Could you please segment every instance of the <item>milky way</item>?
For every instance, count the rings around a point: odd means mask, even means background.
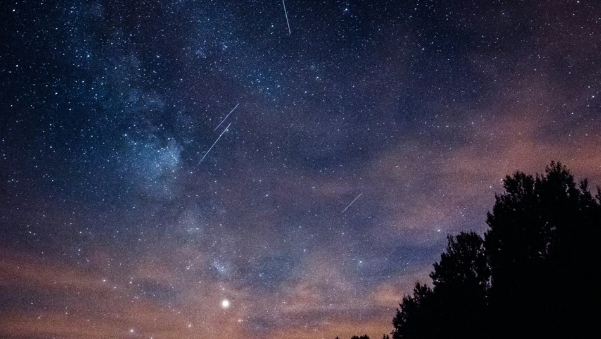
[[[502,193],[501,178],[515,171],[540,172],[552,159],[565,163],[580,179],[587,177],[596,185],[601,184],[601,8],[599,1],[266,1],[7,1],[0,8],[0,336],[11,338],[335,338],[368,333],[373,339],[391,331],[395,307],[417,280],[428,282],[428,273],[446,245],[446,236],[464,230],[484,231],[486,212],[493,206],[495,193]]]

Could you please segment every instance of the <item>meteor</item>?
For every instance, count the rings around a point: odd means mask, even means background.
[[[285,0],[282,0],[285,13],[287,24],[289,32],[289,35],[291,35],[291,31],[289,21],[287,14],[287,12],[285,4]]]
[[[206,152],[203,156],[198,163],[199,166],[200,164],[204,159],[210,151],[215,145],[221,137],[228,129],[230,127],[231,123],[223,130],[223,131],[212,145]]]
[[[345,209],[340,213],[344,213],[358,198],[363,194],[361,192]]]
[[[228,118],[231,113],[232,115],[232,111],[233,113],[239,105],[239,102],[225,117],[217,126],[218,127],[215,127],[214,131],[218,129],[224,121]]]

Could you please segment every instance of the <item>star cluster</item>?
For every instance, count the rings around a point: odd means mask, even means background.
[[[279,338],[334,338],[366,333],[375,338],[391,331],[395,307],[417,280],[424,281],[446,243],[446,235],[463,230],[485,231],[485,216],[501,186],[501,178],[515,171],[539,172],[552,160],[562,161],[579,176],[601,184],[601,5],[594,1],[309,1],[303,0],[273,1],[10,1],[0,7],[0,305],[0,337]]]

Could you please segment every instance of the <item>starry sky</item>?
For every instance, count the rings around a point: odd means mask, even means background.
[[[404,1],[314,0],[12,1],[0,5],[0,334],[3,338],[329,338],[368,334],[375,339],[391,331],[395,307],[417,280],[428,282],[428,273],[446,245],[446,236],[463,230],[486,231],[486,212],[492,208],[495,193],[502,193],[502,179],[515,171],[541,172],[552,159],[565,163],[580,179],[588,177],[595,186],[601,182],[601,3],[592,0],[488,1]]]

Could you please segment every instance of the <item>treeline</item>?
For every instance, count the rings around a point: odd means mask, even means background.
[[[552,162],[546,169],[544,174],[533,176],[518,172],[504,179],[504,193],[496,196],[495,204],[487,216],[488,229],[483,237],[473,232],[463,232],[455,236],[449,236],[447,248],[430,274],[433,287],[417,282],[412,296],[404,296],[393,320],[392,339],[438,338],[601,338],[601,192],[598,187],[595,197],[590,193],[586,179],[578,184],[568,169],[559,163]],[[351,339],[370,339],[364,336]]]

